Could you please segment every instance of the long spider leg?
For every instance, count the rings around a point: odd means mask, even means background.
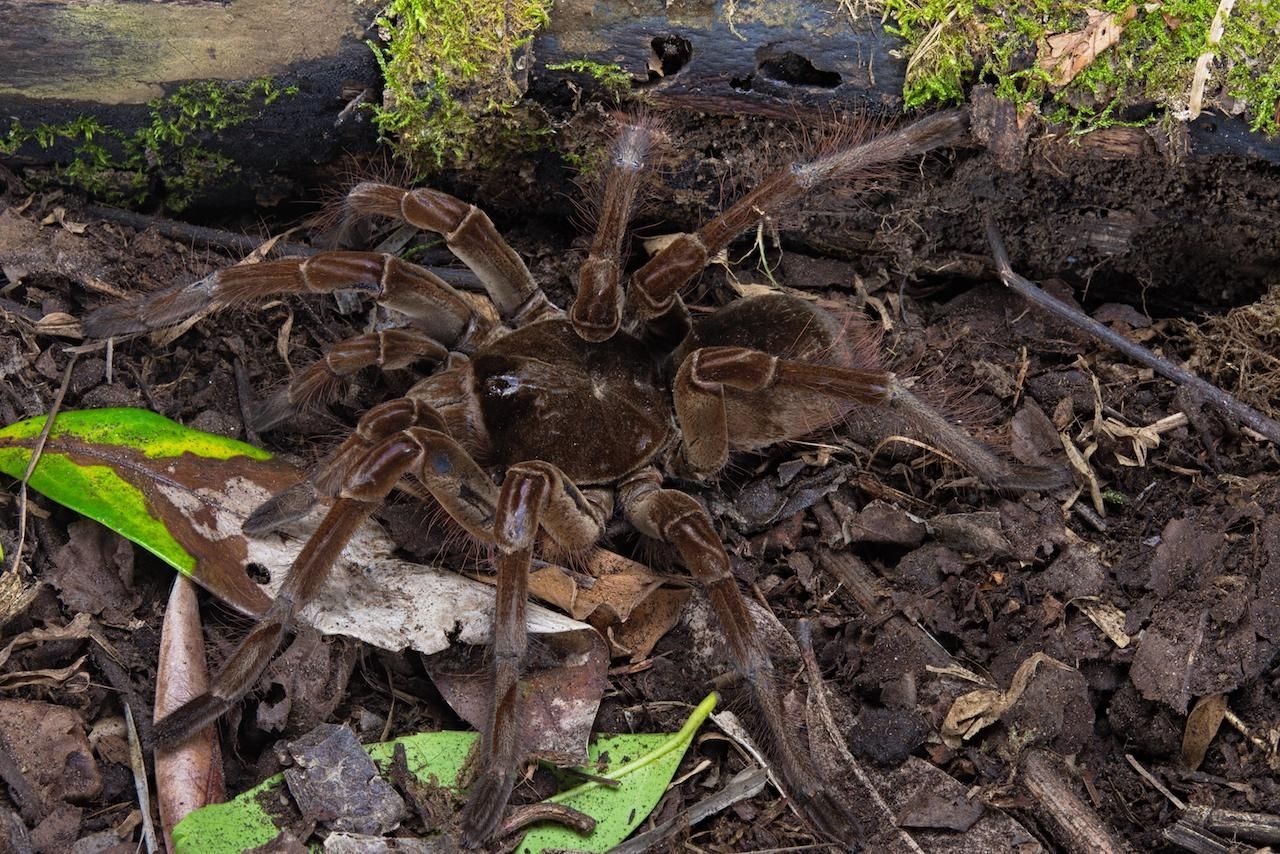
[[[598,209],[597,226],[588,257],[579,270],[577,297],[569,310],[569,317],[577,334],[585,340],[595,342],[605,341],[616,333],[621,323],[623,295],[620,283],[621,257],[626,231],[633,209],[637,192],[647,171],[649,151],[653,144],[654,130],[644,120],[624,123],[612,147]]]
[[[515,781],[517,764],[521,758],[519,678],[527,645],[526,606],[530,561],[540,526],[559,546],[572,550],[587,548],[599,538],[604,527],[601,512],[558,468],[548,462],[532,461],[514,465],[507,471],[497,503],[493,537],[497,548],[497,585],[493,632],[490,705],[480,744],[478,769],[462,817],[462,840],[465,847],[477,847],[489,840],[499,825]]]
[[[689,494],[660,487],[661,477],[656,470],[648,469],[635,474],[620,486],[619,497],[627,518],[643,534],[674,545],[691,574],[704,587],[722,626],[735,667],[749,687],[773,742],[771,754],[795,803],[817,830],[847,844],[860,835],[856,818],[808,772],[808,754],[798,743],[784,711],[771,658],[759,636],[731,571],[728,557],[706,511]]]
[[[765,218],[776,215],[821,184],[864,176],[888,165],[955,141],[966,127],[966,115],[960,111],[949,111],[931,115],[893,131],[875,136],[804,162],[796,162],[772,174],[753,190],[695,233],[681,235],[634,273],[627,292],[628,308],[640,321],[651,321],[679,309],[678,292],[736,237]]]
[[[347,473],[340,495],[296,558],[270,610],[224,664],[210,690],[190,701],[156,723],[155,736],[159,744],[173,743],[190,736],[214,720],[247,693],[263,674],[298,610],[315,596],[351,536],[406,474],[415,473],[446,511],[469,531],[486,541],[492,538],[496,488],[470,456],[451,437],[434,429],[412,427],[394,433],[369,449]]]
[[[305,407],[327,404],[337,399],[348,377],[363,368],[374,367],[384,370],[404,368],[420,362],[439,364],[447,360],[449,349],[424,332],[411,328],[393,328],[363,334],[340,341],[327,350],[321,358],[293,377],[289,383],[257,406],[250,416],[252,429],[260,433],[274,427]]]
[[[560,314],[560,310],[550,303],[536,283],[524,262],[499,233],[490,219],[481,209],[440,191],[424,188],[409,191],[386,184],[363,182],[351,190],[346,199],[348,209],[358,215],[380,215],[399,219],[421,229],[440,234],[451,252],[477,275],[504,320],[521,325],[540,318]]]
[[[447,433],[443,419],[430,405],[414,397],[404,397],[377,405],[362,415],[353,432],[307,479],[267,500],[248,516],[242,526],[246,534],[261,536],[307,515],[322,497],[332,497],[340,494],[352,469],[363,459],[374,446],[397,433],[414,426],[430,428]]]
[[[724,467],[731,447],[750,448],[758,443],[749,439],[750,421],[759,419],[757,406],[768,406],[767,400],[752,398],[751,405],[742,405],[750,395],[771,390],[784,390],[828,397],[857,404],[881,407],[898,415],[911,434],[933,445],[992,486],[1013,491],[1048,490],[1065,484],[1067,472],[1052,468],[1014,465],[998,456],[907,390],[891,372],[811,363],[781,358],[746,347],[716,346],[695,350],[682,361],[673,389],[676,410],[685,440],[685,458],[692,472],[705,475]],[[771,441],[797,437],[813,430],[813,423],[792,424],[786,435],[766,437]],[[753,417],[744,423],[742,417],[751,412]]]
[[[83,319],[86,335],[100,338],[163,328],[206,308],[222,307],[277,294],[302,293],[328,293],[342,289],[354,289],[367,293],[384,306],[408,314],[427,335],[455,349],[479,344],[488,334],[492,324],[477,316],[474,303],[430,271],[392,255],[370,252],[332,251],[305,257],[291,257],[222,269],[193,284],[155,293],[140,300],[123,302],[98,308]]]

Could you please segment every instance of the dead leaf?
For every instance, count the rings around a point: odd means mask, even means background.
[[[572,618],[588,622],[609,639],[612,657],[629,655],[635,663],[647,656],[657,641],[678,622],[681,610],[691,594],[690,589],[666,586],[666,581],[642,564],[603,548],[595,548],[588,554],[582,567],[585,572],[575,572],[557,565],[545,565],[531,573],[529,584],[533,596],[567,612]]]
[[[68,221],[66,218],[66,211],[64,207],[58,206],[41,221],[41,225],[47,226],[56,224],[76,235],[83,234],[87,228],[87,224]]]
[[[79,320],[70,314],[63,312],[50,312],[37,321],[34,327],[36,334],[80,340],[84,337]]]
[[[127,622],[144,600],[133,584],[134,552],[130,542],[104,526],[90,519],[77,519],[68,525],[68,543],[52,552],[52,568],[45,576],[58,591],[59,598],[71,611],[97,616],[111,624],[119,625]]]
[[[1119,13],[1109,13],[1094,9],[1086,9],[1087,23],[1082,30],[1048,36],[1038,58],[1038,65],[1049,75],[1051,86],[1064,87],[1094,61],[1100,53],[1117,43],[1127,23],[1136,16],[1136,5],[1131,5]]]
[[[1227,713],[1227,702],[1225,694],[1212,694],[1200,698],[1189,713],[1185,725],[1181,751],[1183,766],[1190,771],[1197,770],[1203,762],[1209,746],[1216,735]]]
[[[349,727],[333,724],[324,724],[286,746],[295,764],[284,771],[286,784],[303,815],[323,823],[335,831],[348,831],[364,834],[385,834],[395,829],[408,812],[404,800],[380,774],[374,763]]]
[[[72,709],[47,703],[22,700],[2,700],[0,704],[0,731],[4,734],[25,777],[42,793],[44,802],[51,805],[60,800],[76,803],[88,802],[98,797],[102,789],[102,777],[86,736],[82,717]]]
[[[585,626],[583,631],[557,633],[540,638],[521,677],[524,700],[520,714],[521,735],[518,741],[530,756],[560,764],[581,764],[587,760],[586,748],[601,697],[608,681],[608,647],[598,632]],[[491,681],[481,655],[459,656],[455,653],[429,658],[426,663],[431,678],[449,705],[465,720],[480,731],[486,727]]]
[[[1068,602],[1078,607],[1118,648],[1126,648],[1132,640],[1124,628],[1126,621],[1126,614],[1111,603],[1099,601],[1096,597],[1083,597]]]
[[[1065,671],[1075,670],[1043,653],[1036,653],[1020,664],[1007,691],[982,689],[965,694],[956,699],[947,713],[941,728],[943,739],[949,746],[956,747],[1002,717],[1020,698],[1041,664],[1047,664]]]
[[[157,798],[165,846],[170,852],[174,850],[171,832],[174,825],[193,810],[208,804],[223,802],[226,797],[217,727],[207,727],[194,737],[169,748],[156,748],[154,760]],[[163,718],[183,703],[208,690],[208,676],[201,623],[195,586],[183,576],[177,576],[164,615],[156,680],[155,719]]]

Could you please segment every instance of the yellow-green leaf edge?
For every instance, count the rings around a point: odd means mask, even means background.
[[[584,837],[556,824],[534,825],[516,851],[528,854],[557,849],[606,852],[627,838],[657,805],[699,727],[712,712],[719,698],[711,693],[695,709],[677,733],[606,735],[596,736],[588,751],[592,762],[608,756],[608,767],[603,770],[593,766],[591,773],[620,780],[617,788],[590,782],[568,789],[548,799],[580,810],[598,819],[594,832]],[[231,854],[268,843],[280,832],[265,806],[287,796],[283,791],[283,775],[274,775],[227,803],[211,805],[194,811],[172,828],[176,854]],[[457,779],[478,735],[473,732],[444,731],[418,734],[364,747],[384,770],[392,760],[396,744],[404,744],[408,770],[421,782],[447,785]]]
[[[227,459],[241,455],[257,460],[269,459],[271,454],[240,441],[188,428],[148,410],[128,407],[59,412],[49,433],[47,445],[29,481],[29,486],[55,501],[101,523],[148,550],[186,575],[194,572],[196,560],[149,511],[142,490],[109,464],[95,465],[74,461],[66,454],[56,451],[57,444],[73,441],[82,446],[81,456],[92,458],[94,449],[128,448],[150,459],[175,458],[187,454],[206,459]],[[29,465],[33,444],[46,424],[46,416],[27,419],[0,429],[0,471],[20,479]],[[15,446],[20,441],[28,447]]]

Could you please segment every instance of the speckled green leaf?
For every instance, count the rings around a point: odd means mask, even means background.
[[[700,704],[677,734],[606,735],[595,738],[589,750],[593,762],[604,760],[602,766],[591,766],[592,773],[620,780],[617,789],[590,782],[564,791],[548,799],[586,812],[597,820],[596,830],[587,837],[554,825],[535,826],[525,837],[518,850],[528,854],[564,848],[588,851],[605,851],[622,842],[656,806],[699,726],[715,707],[716,697],[713,693]],[[178,854],[231,854],[268,843],[296,816],[281,775],[276,775],[225,804],[211,805],[192,812],[172,830]],[[419,734],[365,747],[382,769],[388,768],[397,744],[404,744],[408,770],[424,784],[452,785],[456,780],[477,737],[474,732],[443,732]]]
[[[271,454],[238,441],[190,429],[146,410],[118,408],[63,412],[57,416],[29,485],[44,495],[99,522],[145,548],[241,610],[257,614],[269,604],[266,595],[244,574],[244,537],[228,534],[219,521],[229,513],[224,498],[236,482],[249,481],[273,493],[296,481],[300,474],[288,465],[271,459]],[[0,430],[0,471],[14,477],[23,476],[46,418],[24,420]]]

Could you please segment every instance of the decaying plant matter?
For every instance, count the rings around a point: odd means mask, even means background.
[[[324,502],[328,513],[293,565],[273,608],[228,659],[211,690],[158,723],[159,741],[178,740],[211,722],[255,685],[300,607],[315,594],[347,539],[405,477],[416,480],[469,535],[494,549],[497,574],[490,709],[461,833],[465,845],[486,843],[499,825],[523,752],[517,740],[528,570],[534,551],[574,552],[592,547],[617,509],[642,534],[669,543],[705,588],[722,624],[734,663],[749,686],[767,730],[773,758],[793,798],[816,829],[841,841],[856,838],[856,823],[841,799],[823,788],[784,713],[772,665],[730,571],[729,559],[707,513],[692,496],[664,486],[670,475],[706,478],[724,468],[732,451],[754,451],[852,419],[885,435],[910,435],[942,451],[994,487],[1012,491],[1046,489],[1062,483],[1063,472],[1011,464],[945,420],[884,370],[874,347],[852,322],[784,294],[740,300],[693,322],[679,292],[733,238],[825,182],[849,179],[952,141],[965,129],[962,113],[942,113],[786,167],[694,234],[681,235],[623,283],[625,230],[655,136],[645,122],[627,123],[618,135],[601,195],[598,231],[580,273],[577,299],[567,313],[547,300],[524,264],[480,209],[438,191],[364,183],[346,201],[352,214],[389,216],[443,235],[448,247],[483,281],[488,298],[457,291],[429,271],[393,256],[366,252],[328,252],[223,270],[192,286],[174,289],[137,303],[103,308],[86,319],[85,329],[97,338],[153,329],[207,308],[275,294],[361,289],[403,321],[338,344],[259,411],[254,427],[266,429],[304,405],[327,400],[342,377],[369,365],[388,369],[427,362],[437,368],[400,398],[372,408],[304,488],[273,498],[255,512],[245,529],[266,532]]]

